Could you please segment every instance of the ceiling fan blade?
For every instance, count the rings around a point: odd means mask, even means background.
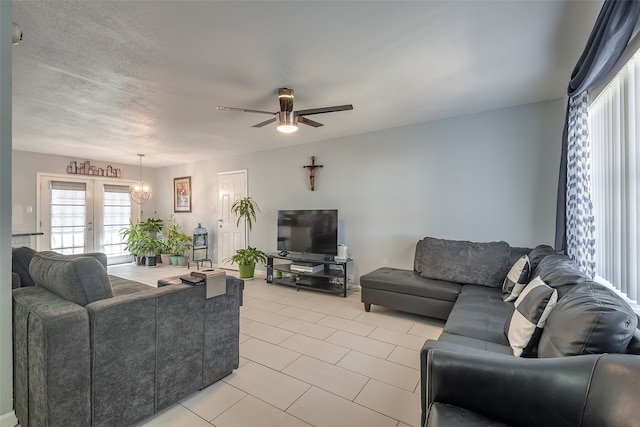
[[[220,106],[216,106],[216,109],[219,110],[235,111],[242,112],[254,113],[269,114],[273,115],[277,113],[264,111],[259,110],[247,109],[231,107]]]
[[[348,105],[344,105],[329,107],[325,107],[312,109],[302,110],[296,111],[298,116],[302,116],[325,113],[341,111],[352,110],[353,106],[350,104]]]
[[[259,128],[271,123],[275,122],[276,120],[276,118],[272,118],[272,119],[267,120],[263,122],[254,125],[251,127]]]
[[[298,116],[298,122],[301,123],[317,128],[322,126],[324,125],[320,123],[306,118],[304,117]]]

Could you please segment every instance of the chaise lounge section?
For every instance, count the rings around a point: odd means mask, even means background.
[[[519,257],[529,252],[527,248],[510,247],[506,242],[479,243],[466,241],[455,241],[426,237],[417,242],[412,270],[383,267],[361,276],[360,281],[362,290],[361,299],[367,312],[370,311],[371,305],[379,305],[402,311],[444,320],[448,318],[465,284],[476,284],[481,282],[487,286],[500,287],[509,268]]]

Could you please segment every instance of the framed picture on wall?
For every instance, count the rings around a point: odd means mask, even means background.
[[[191,180],[191,176],[185,177],[174,178],[174,212],[192,212],[192,199]]]

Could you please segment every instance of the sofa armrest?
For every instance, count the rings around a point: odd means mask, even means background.
[[[14,365],[14,408],[21,425],[90,425],[91,415],[90,393],[91,389],[90,364],[89,319],[85,308],[64,299],[41,287],[29,286],[13,290],[13,343]]]
[[[478,355],[437,349],[427,349],[421,353],[421,364],[426,382],[422,389],[422,425],[427,420],[429,409],[434,402],[460,407],[492,419],[512,425],[529,426],[552,425],[580,425],[592,374],[598,359],[603,355],[592,355],[547,359],[529,359],[487,354]]]

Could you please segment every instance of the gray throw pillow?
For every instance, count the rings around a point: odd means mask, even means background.
[[[484,243],[439,239],[427,237],[423,240],[422,277],[443,280],[465,284],[474,284],[500,288],[509,269],[510,248],[506,242],[488,242]]]
[[[40,286],[59,296],[77,304],[84,306],[94,301],[113,297],[113,292],[109,280],[106,268],[95,257],[67,256],[51,252],[33,254],[29,269],[30,274],[37,286]]]

